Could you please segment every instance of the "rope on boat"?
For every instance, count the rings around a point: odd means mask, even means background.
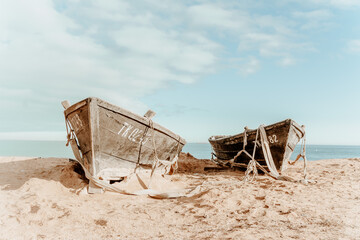
[[[301,144],[300,152],[294,161],[291,162],[289,159],[288,162],[290,165],[294,165],[300,158],[303,158],[304,162],[303,172],[304,178],[303,180],[299,180],[301,181],[305,184],[310,183],[317,182],[312,180],[307,179],[307,165],[306,148],[306,132],[302,139]],[[305,128],[304,124],[302,127]]]
[[[110,184],[106,181],[95,178],[87,169],[82,163],[79,151],[77,154],[74,150],[74,154],[76,158],[76,161],[80,164],[83,169],[85,173],[86,178],[87,178],[98,187],[122,194],[129,195],[147,195],[154,198],[161,199],[165,199],[183,197],[191,197],[199,193],[201,189],[201,186],[197,186],[193,188],[185,189],[182,191],[173,191],[163,192],[152,189],[146,186],[143,186],[145,189],[134,192],[131,192],[121,189]],[[72,139],[69,141],[71,145],[73,150],[78,148],[75,139]],[[135,174],[139,182],[143,182],[138,174],[134,173]]]
[[[296,163],[301,157],[304,159],[304,179],[300,180],[296,180],[288,176],[280,175],[276,168],[271,152],[264,125],[260,125],[257,130],[255,139],[254,144],[254,148],[251,156],[245,148],[247,144],[247,127],[245,127],[243,135],[244,137],[243,149],[238,152],[235,157],[228,161],[224,160],[216,159],[213,158],[214,155],[216,157],[215,153],[212,153],[212,161],[219,164],[224,167],[235,167],[240,165],[234,161],[243,153],[247,155],[251,159],[247,165],[247,169],[244,176],[243,181],[253,181],[258,175],[257,167],[259,168],[267,175],[277,180],[281,180],[293,182],[298,182],[306,184],[313,181],[307,179],[307,170],[306,147],[306,139],[305,134],[302,139],[301,149],[301,153],[297,156],[296,160],[292,162],[288,161],[289,164],[292,165]],[[262,148],[262,149],[266,164],[269,170],[268,172],[255,158],[255,154],[258,143]],[[260,134],[260,144],[258,140]]]
[[[127,195],[147,195],[153,198],[161,199],[165,199],[183,197],[191,197],[196,195],[201,192],[201,185],[191,188],[181,190],[163,192],[155,190],[150,188],[151,180],[154,172],[157,167],[162,166],[164,167],[164,173],[161,175],[168,174],[173,174],[176,170],[178,166],[177,162],[178,158],[177,154],[172,161],[159,160],[158,156],[155,141],[154,135],[155,131],[152,120],[149,118],[149,125],[153,131],[152,137],[152,141],[154,149],[155,161],[153,162],[152,169],[148,186],[144,186],[143,185],[144,189],[133,193],[119,188],[114,186],[110,184],[106,181],[99,179],[93,176],[87,169],[84,165],[84,156],[81,154],[81,150],[78,144],[76,136],[72,128],[70,123],[65,116],[66,127],[67,133],[67,141],[66,146],[70,145],[72,149],[77,162],[80,164],[84,171],[86,177],[94,184],[100,188]],[[139,182],[143,182],[140,177],[136,172],[139,164],[139,158],[137,164],[134,170],[134,174],[135,174]],[[180,136],[178,140],[177,151],[179,147]]]
[[[135,169],[134,170],[134,174],[136,171],[140,166],[141,150],[142,150],[143,142],[149,129],[149,127],[146,127],[144,131],[144,133],[141,139],[140,144],[139,150],[138,157]]]
[[[150,118],[149,120],[149,125],[150,127],[153,131],[152,137],[152,141],[154,153],[155,158],[152,165],[152,168],[150,176],[150,180],[148,186],[149,187],[150,187],[152,179],[153,174],[156,168],[161,167],[163,167],[164,172],[162,175],[168,174],[171,175],[178,169],[178,155],[175,156],[173,160],[169,161],[165,160],[160,160],[157,153],[157,149],[155,141],[155,130],[153,124],[153,122]],[[179,136],[177,148],[177,149],[176,153],[179,150],[180,136]]]
[[[254,147],[253,154],[251,157],[251,159],[248,164],[244,179],[246,179],[246,181],[253,181],[258,174],[257,168],[256,165],[257,161],[255,159],[255,155],[257,144],[257,140],[259,131],[257,128],[255,142]],[[247,135],[246,132],[247,129],[245,127],[244,136]],[[244,145],[243,150],[245,150],[245,146]],[[252,177],[249,177],[251,173],[254,173],[250,176]]]

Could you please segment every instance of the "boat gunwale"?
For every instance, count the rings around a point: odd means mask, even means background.
[[[241,133],[233,135],[216,135],[209,137],[208,141],[211,143],[217,143],[221,142],[225,143],[228,141],[233,141],[239,138],[243,138],[244,136],[244,132]],[[264,130],[269,130],[279,126],[280,125],[288,124],[292,125],[298,130],[302,133],[302,138],[305,134],[305,132],[303,128],[297,123],[294,120],[290,119],[285,119],[285,120],[268,125],[264,127],[266,129]],[[251,129],[247,131],[247,136],[256,134],[257,129]]]
[[[293,120],[290,121],[292,121],[292,125],[300,132],[301,132],[302,136],[300,136],[300,139],[305,136],[305,130],[303,126],[305,125],[300,126],[298,123]]]
[[[145,126],[150,128],[150,123],[149,119],[146,118],[125,109],[115,105],[107,102],[101,99],[94,97],[90,97],[85,99],[84,99],[72,105],[64,111],[66,119],[67,119],[68,115],[76,111],[87,104],[91,105],[90,104],[90,102],[95,101],[97,106],[121,115],[125,117],[133,120]],[[184,139],[180,136],[174,133],[168,129],[154,122],[153,121],[153,126],[154,130],[164,134],[170,137],[184,145],[186,144],[186,140]]]

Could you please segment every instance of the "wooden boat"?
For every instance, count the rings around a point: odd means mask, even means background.
[[[156,159],[171,161],[176,158],[181,151],[186,142],[183,138],[158,124],[152,122],[151,117],[156,114],[150,110],[145,116],[140,116],[117,106],[113,105],[98,98],[90,97],[70,106],[66,100],[62,103],[65,109],[64,113],[68,132],[68,140],[76,145],[71,147],[73,147],[74,155],[92,176],[98,179],[105,180],[115,180],[120,179],[125,176],[134,171],[135,167],[141,165],[150,165]]]
[[[297,144],[305,135],[305,130],[304,126],[301,126],[291,119],[289,119],[270,125],[264,127],[272,156],[277,170],[284,171],[287,167],[288,161]],[[243,149],[244,139],[244,133],[240,133],[232,136],[213,136],[208,138],[213,150],[213,154],[218,162],[225,163],[225,164],[236,156],[238,152]],[[255,145],[255,141],[257,130],[246,130],[247,142],[245,149],[251,156]],[[245,154],[242,154],[234,159],[236,166],[238,166],[246,168],[251,158]],[[266,167],[266,163],[264,157],[261,147],[258,144],[255,154],[255,158],[262,166]],[[258,138],[258,142],[260,142],[260,138]]]

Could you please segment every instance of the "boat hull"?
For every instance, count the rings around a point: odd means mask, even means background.
[[[97,98],[87,98],[67,108],[64,112],[66,120],[73,131],[82,156],[80,160],[83,165],[93,176],[109,178],[110,174],[112,179],[122,178],[130,172],[123,169],[133,171],[137,164],[142,165],[149,165],[157,158],[170,161],[174,159],[181,151],[186,142],[184,139],[165,128],[153,122],[149,119],[135,114],[131,112]]]
[[[299,125],[294,121],[290,119],[288,119],[271,125],[265,126],[265,130],[268,140],[271,152],[276,168],[281,171],[285,170],[287,167],[287,163],[296,145],[305,134],[304,128]],[[209,140],[216,158],[225,162],[234,158],[237,154],[237,153],[243,149],[244,137],[244,133],[230,136],[213,136],[209,138]],[[251,156],[253,153],[257,130],[246,130],[247,138],[247,144],[245,149]],[[235,159],[235,163],[239,166],[247,167],[250,159],[246,154],[242,154]],[[266,168],[266,164],[261,147],[258,146],[255,153],[255,159]],[[258,138],[258,142],[260,142],[260,135]]]

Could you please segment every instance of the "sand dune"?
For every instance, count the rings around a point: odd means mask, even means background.
[[[190,155],[182,154],[179,163],[179,173],[167,178],[173,183],[189,187],[202,184],[202,192],[195,197],[159,200],[144,196],[136,196],[124,195],[107,192],[103,194],[87,194],[82,189],[88,184],[74,169],[74,165],[66,159],[48,158],[26,158],[0,157],[0,239],[187,239],[360,239],[360,159],[348,159],[324,160],[309,163],[308,169],[309,177],[318,183],[309,185],[273,180],[266,176],[260,176],[253,182],[242,182],[243,173],[234,171],[203,171],[204,167],[210,164],[208,160],[197,160]],[[295,178],[300,178],[302,173],[302,163],[298,163],[285,174]]]

